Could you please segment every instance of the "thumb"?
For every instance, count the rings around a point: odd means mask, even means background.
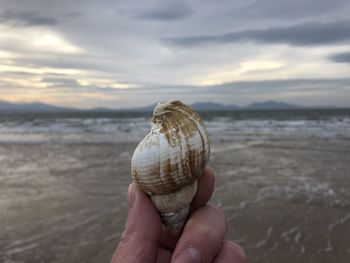
[[[121,240],[113,257],[110,263],[131,262],[156,262],[159,244],[161,232],[161,220],[157,211],[153,205],[150,199],[146,194],[139,190],[135,184],[130,184],[128,191],[128,217],[124,232],[122,234]]]

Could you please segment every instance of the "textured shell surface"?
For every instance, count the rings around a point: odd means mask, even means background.
[[[158,104],[155,109],[153,114],[151,131],[138,145],[132,157],[132,175],[135,181],[144,192],[159,194],[170,193],[183,186],[194,182],[200,175],[209,159],[210,152],[207,134],[202,121],[197,113],[190,108],[179,101],[170,101],[163,104]]]
[[[205,128],[202,121],[197,113],[189,107],[179,101],[170,101],[165,103],[157,105],[153,114],[151,130],[139,144],[136,148],[131,161],[131,169],[133,180],[138,186],[142,190],[149,194],[153,202],[162,216],[165,223],[170,225],[177,224],[179,229],[183,224],[172,220],[178,221],[179,214],[187,215],[189,205],[193,198],[197,190],[197,179],[202,173],[205,166],[209,159],[210,152],[208,138]]]

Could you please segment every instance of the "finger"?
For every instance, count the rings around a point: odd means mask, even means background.
[[[137,188],[136,184],[131,184],[128,191],[128,205],[129,209],[127,221],[124,232],[122,234],[121,240],[111,262],[155,262],[157,258],[161,228],[161,221],[159,215],[148,196]]]
[[[172,254],[172,252],[168,250],[163,248],[159,248],[158,253],[157,261],[155,262],[159,263],[170,262]]]
[[[222,246],[221,250],[219,252],[216,256],[213,262],[216,263],[244,263],[246,262],[246,258],[244,250],[237,244],[231,241],[225,241]]]
[[[172,262],[211,262],[214,257],[220,249],[226,232],[227,226],[226,219],[222,211],[217,208],[206,205],[196,210],[188,221],[173,253]]]
[[[210,199],[214,189],[215,179],[214,173],[213,173],[209,167],[206,167],[203,172],[203,174],[199,177],[198,182],[198,189],[196,194],[191,204],[192,209],[194,209],[202,206],[206,204],[209,200]]]
[[[165,248],[172,251],[174,250],[177,242],[178,238],[174,236],[174,235],[170,228],[165,226],[166,225],[162,225],[162,231],[160,241],[160,245]]]

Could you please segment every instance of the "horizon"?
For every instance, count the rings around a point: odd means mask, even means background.
[[[45,104],[83,109],[100,108],[138,108],[175,98],[190,104],[209,101],[222,104],[243,107],[252,103],[271,100],[308,107],[327,106],[350,107],[350,20],[348,16],[350,9],[350,2],[341,0],[305,1],[286,0],[278,3],[274,1],[223,1],[218,2],[180,0],[175,2],[167,0],[159,1],[154,0],[141,3],[134,1],[117,2],[107,1],[101,5],[89,1],[59,2],[39,0],[29,0],[24,3],[18,0],[4,0],[0,9],[0,100],[16,103],[40,102]]]

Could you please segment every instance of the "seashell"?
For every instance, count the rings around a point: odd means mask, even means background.
[[[175,234],[179,234],[182,230],[187,218],[190,204],[197,191],[197,180],[202,173],[209,159],[210,148],[206,131],[202,121],[197,113],[192,109],[179,101],[171,101],[157,105],[153,112],[152,125],[151,130],[139,144],[136,148],[131,161],[131,171],[133,180],[141,190],[147,193],[158,210],[165,225],[170,227]]]

